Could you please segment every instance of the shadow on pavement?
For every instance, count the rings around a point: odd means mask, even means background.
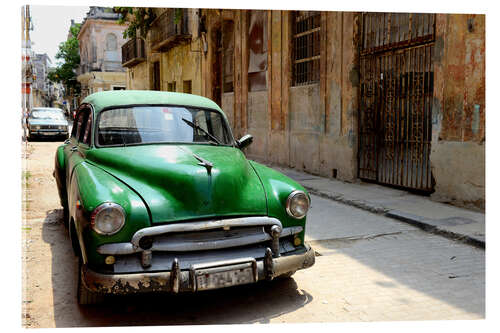
[[[271,319],[296,310],[311,302],[313,298],[307,291],[299,289],[293,278],[228,288],[191,294],[187,293],[178,295],[164,294],[154,294],[110,297],[102,304],[94,306],[78,306],[76,298],[77,274],[77,261],[71,248],[67,231],[62,222],[62,209],[48,211],[44,223],[42,233],[43,240],[51,245],[52,264],[51,271],[55,327],[130,326],[224,324],[251,323],[269,323]]]
[[[30,142],[63,142],[68,138],[65,136],[44,136],[42,137],[32,137],[27,141]]]

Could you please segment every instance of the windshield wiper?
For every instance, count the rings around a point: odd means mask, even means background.
[[[182,120],[190,126],[195,129],[197,129],[201,131],[209,137],[216,143],[220,145],[221,145],[221,143],[218,139],[202,128],[198,125],[197,125],[190,121],[184,118],[181,118]]]

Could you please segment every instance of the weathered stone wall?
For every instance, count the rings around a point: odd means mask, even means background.
[[[214,69],[217,53],[214,40],[226,20],[234,20],[233,82],[235,91],[221,94],[220,101],[232,127],[236,139],[247,133],[254,135],[254,143],[246,149],[248,157],[259,161],[292,167],[315,174],[350,181],[357,179],[359,91],[359,62],[360,14],[349,12],[321,12],[321,40],[320,81],[306,86],[292,86],[292,63],[291,11],[266,11],[267,54],[266,91],[249,91],[248,77],[249,63],[249,16],[247,10],[207,10],[203,9],[204,22],[198,38],[194,39],[191,45],[176,46],[165,52],[152,54],[148,53],[148,61],[129,69],[127,87],[134,89],[146,89],[151,87],[152,61],[161,61],[162,90],[167,90],[168,83],[176,80],[176,91],[182,91],[183,80],[192,80],[192,92],[215,99],[216,73]],[[436,37],[434,57],[434,87],[431,154],[430,158],[435,187],[434,199],[484,207],[485,85],[485,19],[484,15],[453,15],[437,14],[436,19]]]
[[[268,138],[269,128],[267,120],[267,106],[268,92],[266,91],[248,92],[248,123],[247,132],[253,135],[254,139],[252,145],[247,149],[247,153],[250,158],[261,160],[266,160],[268,153]]]
[[[148,62],[142,62],[130,68],[127,68],[127,81],[126,85],[128,90],[150,90],[150,79],[149,66]]]
[[[224,111],[228,119],[229,123],[232,128],[234,128],[234,93],[224,93],[222,96],[222,103],[221,107]]]
[[[347,180],[355,180],[357,173],[357,126],[357,96],[358,74],[356,64],[358,13],[322,13],[321,33],[321,78],[319,82],[304,86],[293,87],[291,83],[291,16],[289,11],[267,11],[267,60],[267,91],[248,92],[248,70],[249,66],[248,51],[248,11],[230,11],[224,10],[219,13],[212,11],[203,11],[207,15],[208,37],[213,30],[221,26],[220,21],[226,19],[234,19],[234,67],[235,71],[234,86],[234,94],[223,94],[222,104],[237,137],[249,133],[254,136],[254,142],[246,151],[248,157],[268,163],[289,166],[315,174]],[[209,41],[207,55],[203,58],[205,95],[211,98],[213,74],[210,65],[213,60],[213,46]]]
[[[108,70],[124,71],[121,65],[121,47],[126,41],[123,37],[123,32],[126,28],[126,25],[119,25],[116,21],[99,19],[87,19],[83,25],[78,36],[80,48],[81,64],[87,64],[91,68],[100,68],[107,71],[106,64],[115,64],[115,67],[110,67]],[[114,35],[112,42],[108,41],[108,34]]]
[[[191,52],[191,48],[198,49],[198,45],[185,44],[173,47],[167,52],[161,53],[161,58],[160,62],[161,70],[161,81],[162,90],[167,90],[168,83],[176,82],[176,92],[185,92],[183,86],[184,81],[191,81],[192,93],[193,94],[201,95],[201,65],[199,52]]]
[[[198,18],[195,9],[188,9],[187,15],[189,15],[189,32],[191,36],[190,40],[177,45],[172,45],[171,47],[153,52],[153,46],[151,38],[151,30],[147,35],[145,44],[146,60],[131,67],[127,68],[127,89],[132,90],[132,89],[143,90],[154,89],[153,74],[153,65],[156,61],[160,63],[160,88],[163,92],[168,90],[168,83],[175,82],[176,92],[184,92],[184,81],[191,81],[191,93],[195,94],[202,95],[201,70],[201,41],[198,35]],[[156,8],[155,11],[157,18],[164,14],[167,8]],[[152,30],[160,27],[153,25]]]
[[[113,90],[114,87],[126,87],[126,73],[122,72],[92,72],[84,74],[78,76],[78,81],[81,82],[82,86],[88,87],[88,94],[102,91]]]
[[[435,69],[435,85],[433,109],[433,133],[430,156],[432,173],[436,183],[433,197],[437,200],[448,201],[462,205],[471,205],[484,208],[485,194],[485,15],[450,15],[438,14],[436,20]]]

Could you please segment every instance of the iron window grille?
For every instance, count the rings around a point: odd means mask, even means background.
[[[222,39],[223,47],[223,93],[234,91],[233,77],[234,67],[234,22],[231,20],[225,20],[224,23],[222,32],[223,36],[223,41]]]
[[[296,11],[293,15],[293,78],[292,82],[293,86],[304,85],[319,82],[320,78],[320,12],[308,11]]]

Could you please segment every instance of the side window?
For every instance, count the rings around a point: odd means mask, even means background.
[[[79,111],[75,119],[73,127],[72,136],[73,137],[78,141],[79,141],[81,130],[83,123],[84,117],[84,113],[83,111]]]
[[[75,116],[75,120],[74,118],[71,134],[71,138],[76,138],[77,128],[77,120]]]
[[[90,111],[89,109],[83,109],[78,113],[76,123],[74,126],[76,126],[76,132],[74,129],[74,137],[78,140],[76,141],[85,143],[85,139],[88,139],[90,142],[90,136],[88,132],[87,131],[87,121],[89,117]],[[90,132],[90,128],[88,131]],[[87,136],[84,135],[87,134]]]
[[[91,141],[92,120],[92,114],[90,110],[87,110],[87,115],[88,115],[84,132],[83,137],[82,143],[89,145],[90,145]]]

